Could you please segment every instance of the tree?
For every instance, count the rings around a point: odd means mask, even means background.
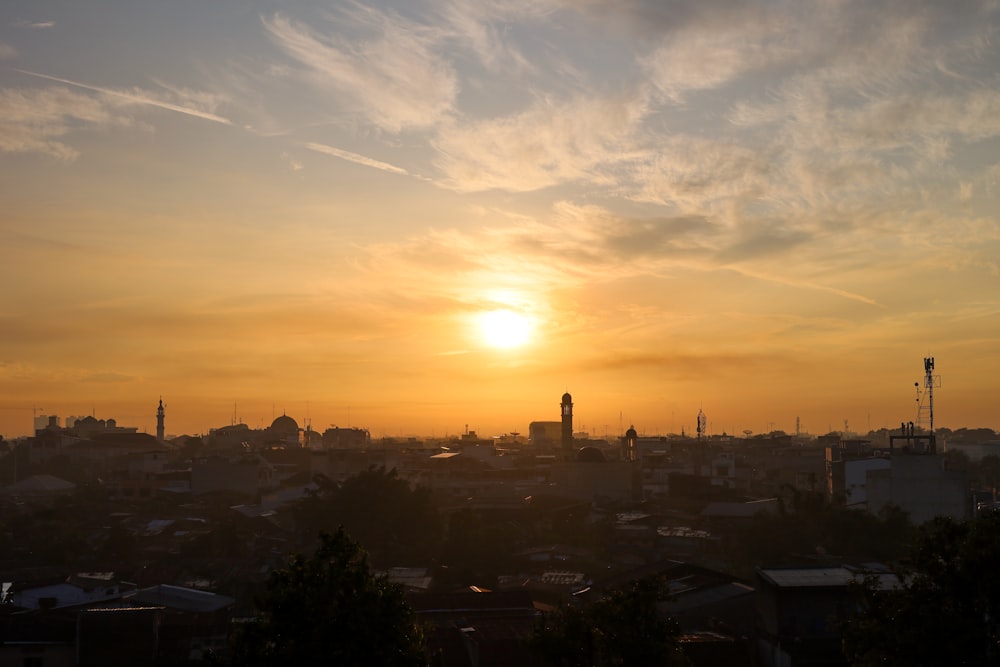
[[[844,652],[853,665],[863,666],[892,664],[923,665],[1000,665],[1000,629],[996,620],[1000,610],[1000,574],[995,566],[1000,560],[1000,513],[990,513],[964,521],[941,517],[921,527],[901,576],[902,581],[898,587],[883,591],[871,578],[860,587],[861,603],[858,615],[847,621],[844,630]]]
[[[631,582],[621,589],[612,589],[595,602],[578,607],[562,606],[544,616],[530,641],[535,650],[548,664],[559,667],[619,666],[624,667],[667,666],[688,664],[679,647],[680,626],[673,619],[663,616],[657,608],[658,602],[668,596],[663,578],[648,577]]]
[[[422,632],[399,587],[371,573],[365,552],[341,527],[335,534],[321,533],[319,546],[311,556],[294,555],[285,568],[272,571],[268,578],[266,595],[258,603],[257,621],[242,625],[233,637],[231,664],[245,666],[297,665],[301,666],[338,665],[423,666],[427,664]]]
[[[299,503],[295,515],[299,527],[308,535],[314,535],[320,531],[331,531],[342,525],[364,548],[378,567],[386,567],[403,564],[411,565],[429,561],[439,550],[442,532],[441,521],[428,489],[421,487],[413,488],[392,469],[387,471],[384,467],[372,467],[338,484],[324,475],[316,475],[317,489]]]

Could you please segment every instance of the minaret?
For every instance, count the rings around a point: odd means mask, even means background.
[[[707,419],[702,409],[700,407],[697,416],[697,440],[695,460],[695,475],[700,477],[702,469],[704,454],[702,439],[704,435],[707,435],[706,429]]]
[[[157,430],[156,437],[158,441],[163,442],[165,439],[165,428],[164,424],[165,416],[165,412],[162,397],[160,397],[159,404],[156,417],[157,421]]]
[[[567,392],[562,396],[561,407],[561,448],[567,459],[572,456],[573,434],[573,405],[571,395]]]

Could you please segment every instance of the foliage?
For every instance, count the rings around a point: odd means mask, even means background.
[[[914,543],[902,584],[894,589],[881,591],[871,580],[861,587],[861,612],[846,624],[844,631],[844,651],[853,664],[860,666],[895,664],[920,665],[1000,665],[1000,631],[996,618],[1000,610],[1000,574],[995,566],[1000,560],[1000,513],[989,513],[974,519],[962,521],[941,517],[922,526]]]
[[[300,502],[294,514],[298,525],[307,535],[332,530],[341,525],[364,546],[373,561],[381,567],[404,564],[416,564],[428,562],[437,552],[442,535],[441,521],[428,489],[422,487],[412,488],[408,482],[400,478],[394,469],[388,471],[383,467],[372,467],[339,484],[322,475],[315,476],[318,488]]]
[[[284,569],[272,571],[267,582],[267,592],[258,603],[257,622],[243,624],[233,637],[231,664],[251,667],[258,665],[351,665],[426,666],[423,636],[399,586],[371,573],[364,550],[340,528],[335,534],[321,533],[319,546],[312,556],[294,555]]]
[[[679,649],[680,628],[675,620],[662,616],[656,604],[667,596],[665,582],[656,576],[632,581],[624,588],[611,590],[595,602],[579,606],[562,606],[544,616],[536,630],[531,642],[534,649],[548,664],[560,667],[622,666],[627,667],[686,665],[687,661]]]
[[[447,536],[442,547],[442,561],[456,576],[470,578],[495,579],[510,563],[514,552],[525,547],[524,529],[513,521],[499,520],[491,514],[469,509],[464,509],[453,513],[449,520]]]
[[[761,565],[776,565],[793,562],[804,556],[829,555],[840,560],[857,561],[873,560],[887,562],[897,561],[905,555],[907,544],[911,541],[914,529],[905,512],[896,506],[888,506],[877,516],[864,510],[847,508],[824,500],[821,493],[812,494],[793,491],[788,494],[778,512],[773,514],[758,513],[727,547],[727,551],[735,562],[748,570]]]

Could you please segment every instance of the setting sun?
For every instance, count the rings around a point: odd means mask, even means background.
[[[484,342],[491,347],[506,349],[518,347],[528,342],[533,330],[533,321],[529,317],[509,309],[499,309],[486,312],[479,316],[479,327]]]

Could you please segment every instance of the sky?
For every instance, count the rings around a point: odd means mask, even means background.
[[[238,421],[259,428],[283,413],[318,431],[333,425],[368,428],[374,436],[526,433],[529,421],[558,419],[560,396],[572,392],[576,430],[615,437],[631,424],[645,434],[692,431],[702,408],[711,433],[782,430],[862,432],[915,419],[925,356],[936,359],[935,426],[1000,428],[1000,10],[996,1],[517,0],[275,1],[4,0],[0,10],[0,435],[29,434],[35,414],[90,415],[154,432],[157,401],[165,401],[169,434],[197,434]]]

